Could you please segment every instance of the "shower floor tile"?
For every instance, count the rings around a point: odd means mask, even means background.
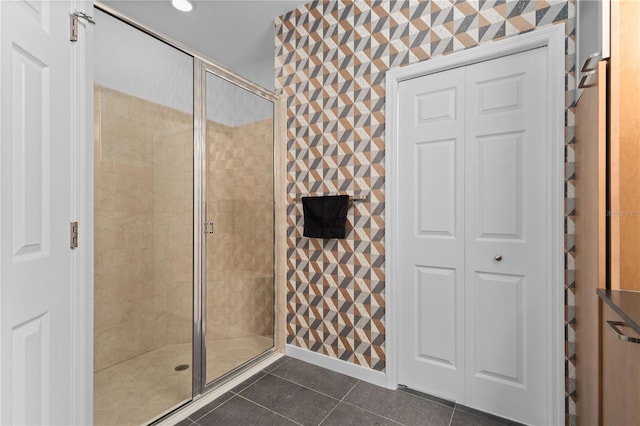
[[[164,346],[131,359],[95,372],[94,377],[94,424],[98,426],[109,425],[138,425],[143,424],[154,418],[191,399],[192,387],[192,348],[190,344]],[[272,338],[263,336],[252,336],[239,338],[211,341],[206,342],[209,353],[207,367],[209,380],[219,376],[272,346]],[[181,371],[175,371],[175,367],[182,364],[190,365],[188,369]]]

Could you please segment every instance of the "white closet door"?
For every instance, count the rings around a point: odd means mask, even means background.
[[[399,199],[399,235],[398,260],[401,312],[399,382],[415,389],[451,399],[458,399],[463,392],[464,264],[464,218],[463,214],[464,192],[464,133],[465,113],[464,102],[465,70],[461,68],[404,82],[400,86],[400,118],[398,195]]]
[[[548,187],[546,99],[547,70],[545,49],[541,48],[481,63],[467,67],[465,194],[466,242],[466,300],[465,401],[467,405],[530,424],[543,424],[547,420],[546,403],[548,353],[545,336],[550,315],[547,302],[548,256],[547,230],[550,225],[546,191]]]
[[[546,394],[549,363],[546,334],[549,318],[547,291],[549,242],[546,238],[550,215],[547,203],[548,178],[546,105],[547,69],[545,52],[542,48],[401,82],[399,92],[398,209],[399,213],[398,278],[400,305],[400,356],[399,383],[424,392],[455,400],[459,403],[525,423],[544,424],[548,418]]]

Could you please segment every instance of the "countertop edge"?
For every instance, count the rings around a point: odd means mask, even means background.
[[[626,312],[611,299],[611,290],[605,289],[597,289],[596,291],[601,300],[602,300],[617,314],[621,317],[628,326],[634,330],[634,332],[640,335],[640,325],[636,319],[640,319],[640,318],[634,319],[630,314]],[[624,289],[619,291],[624,292]]]

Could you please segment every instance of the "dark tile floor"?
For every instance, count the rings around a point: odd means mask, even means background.
[[[287,357],[283,357],[267,368],[244,382],[178,424],[180,426],[241,425],[403,425],[486,426],[514,425],[514,423],[449,402],[408,390],[388,390],[320,367]]]

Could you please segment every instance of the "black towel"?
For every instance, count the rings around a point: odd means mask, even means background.
[[[346,234],[346,220],[349,203],[349,195],[339,195],[337,196],[303,197],[302,199],[304,215],[304,230],[303,234],[305,237],[322,238],[337,238],[344,239]]]

